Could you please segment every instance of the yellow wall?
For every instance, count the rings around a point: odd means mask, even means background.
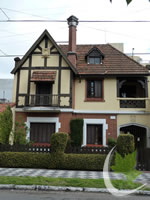
[[[116,80],[114,79],[104,79],[104,102],[99,101],[97,102],[85,102],[86,94],[86,83],[84,79],[82,79],[81,82],[78,80],[75,81],[75,109],[86,110],[114,110],[119,109],[119,103],[117,100],[116,84]]]
[[[55,54],[51,55],[47,58],[47,66],[51,66],[58,67],[59,65],[59,55],[53,55]]]
[[[28,78],[28,70],[21,70],[20,73],[20,82],[19,93],[27,93]]]
[[[22,66],[23,67],[29,67],[29,60],[28,58]]]
[[[61,93],[68,94],[70,93],[70,70],[62,70],[61,75]]]

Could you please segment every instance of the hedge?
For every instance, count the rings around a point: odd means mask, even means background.
[[[1,152],[0,155],[0,167],[4,167],[21,168],[49,168],[49,163],[51,163],[51,154],[43,153],[38,153],[20,152]]]
[[[39,153],[18,152],[1,152],[0,155],[0,167],[24,168],[36,168],[53,169],[57,169],[76,170],[102,170],[106,155],[92,154],[64,154],[63,156],[58,154]]]

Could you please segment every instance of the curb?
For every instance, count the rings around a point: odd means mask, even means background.
[[[90,188],[74,187],[68,187],[54,186],[38,185],[23,185],[7,184],[0,184],[0,190],[29,190],[34,191],[32,190],[41,191],[58,191],[75,192],[85,192],[102,193],[109,193],[109,191],[107,189],[103,188]],[[146,195],[150,196],[150,191],[143,190],[139,190],[132,194],[141,195]]]

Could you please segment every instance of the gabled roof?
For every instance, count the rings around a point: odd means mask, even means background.
[[[12,74],[16,73],[16,72],[25,61],[27,60],[28,56],[30,56],[31,53],[36,49],[38,44],[43,40],[45,36],[47,36],[49,40],[50,40],[57,50],[62,56],[66,62],[71,68],[74,73],[77,74],[77,70],[76,69],[72,64],[64,53],[57,44],[47,30],[45,28],[45,30],[41,35],[32,46],[23,57],[18,63],[16,67],[11,71]]]
[[[144,76],[149,75],[149,72],[147,68],[132,59],[109,44],[101,44],[103,45],[97,44],[98,45],[93,44],[95,45],[77,45],[77,51],[76,49],[77,57],[77,70],[80,75],[93,75],[112,76]],[[103,58],[102,64],[98,64],[92,65],[94,64],[88,64],[86,60],[86,55],[95,47],[100,50],[100,51],[104,56],[104,60]],[[67,45],[60,45],[60,47],[65,54],[67,55],[67,51],[68,47]]]

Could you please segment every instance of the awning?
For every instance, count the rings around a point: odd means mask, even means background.
[[[33,71],[31,79],[32,82],[54,82],[56,77],[56,71]]]

